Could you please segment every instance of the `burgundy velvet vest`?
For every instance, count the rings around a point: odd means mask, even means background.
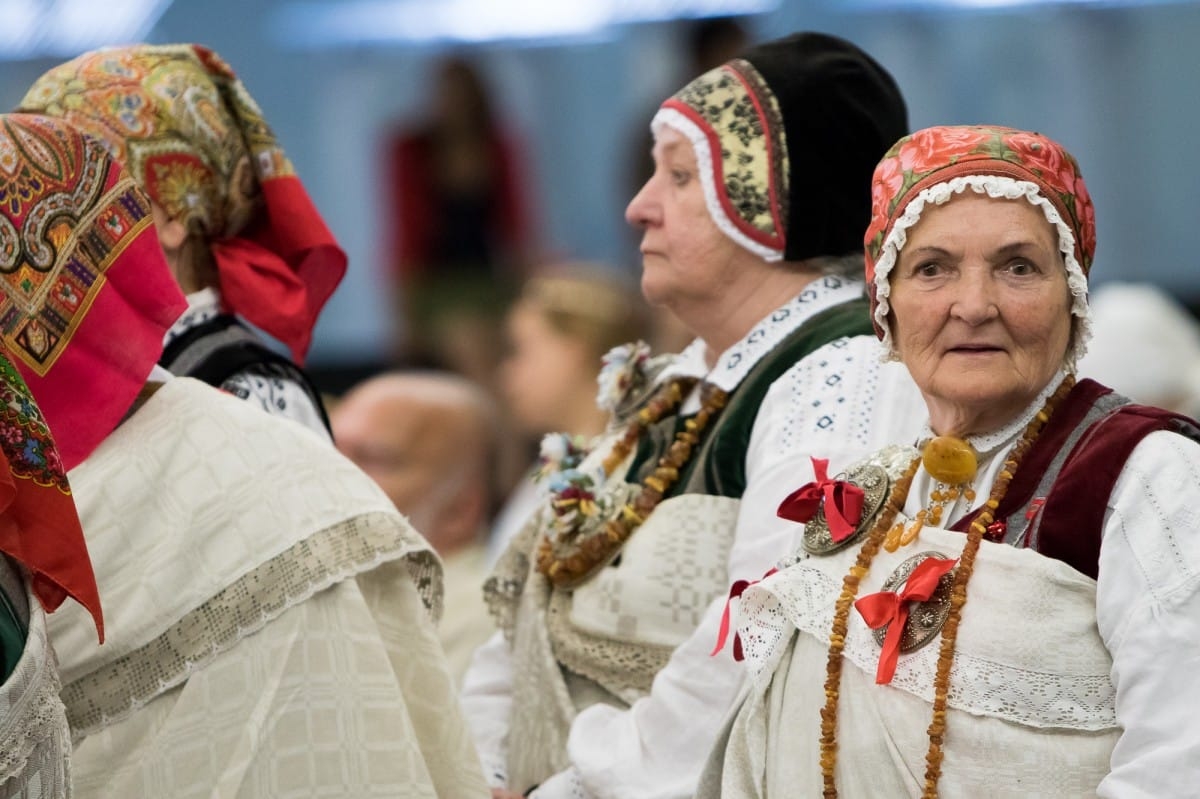
[[[1144,437],[1155,431],[1172,431],[1200,441],[1200,425],[1188,417],[1153,407],[1137,405],[1091,379],[1081,380],[1055,411],[1019,467],[994,517],[1004,525],[1003,540],[1017,546],[1024,546],[1064,562],[1093,579],[1097,577],[1103,522],[1110,494],[1131,452]],[[966,531],[978,510],[957,522],[952,529]]]

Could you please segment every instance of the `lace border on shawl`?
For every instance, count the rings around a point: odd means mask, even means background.
[[[1093,731],[1108,730],[1116,726],[1114,690],[1107,673],[1069,675],[1040,672],[1000,663],[958,651],[952,664],[948,705],[976,716],[989,716],[1035,728],[1062,728]],[[835,601],[841,583],[801,561],[789,579],[763,588],[753,586],[741,597],[746,621],[740,632],[753,678],[757,681],[770,679],[775,665],[795,638],[797,629],[827,646]],[[932,703],[940,637],[921,649],[904,657],[890,685]],[[878,643],[864,630],[854,626],[847,635],[844,657],[866,673],[873,673],[879,657]]]
[[[27,593],[30,611],[29,629],[24,650],[15,670],[0,688],[0,796],[64,797],[68,795],[69,779],[69,737],[64,707],[59,698],[60,685],[54,653],[49,645],[44,612],[32,594]],[[27,794],[31,779],[36,774],[39,792]]]
[[[442,579],[440,562],[424,542],[393,514],[379,512],[360,515],[323,529],[254,569],[185,616],[164,633],[142,647],[70,683],[61,691],[74,736],[82,737],[124,719],[157,696],[186,681],[189,675],[290,609],[324,589],[402,557],[422,601],[436,622],[441,613]]]

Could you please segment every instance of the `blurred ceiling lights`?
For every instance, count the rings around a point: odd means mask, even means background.
[[[547,40],[592,37],[616,25],[672,19],[760,13],[777,9],[779,0],[310,0],[283,3],[274,12],[271,26],[281,44],[302,49],[323,49],[349,46],[449,42],[475,43],[508,40]]]
[[[18,60],[45,57],[68,57],[101,46],[143,40],[173,0],[0,0],[0,60]]]

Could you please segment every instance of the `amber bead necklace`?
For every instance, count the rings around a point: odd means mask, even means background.
[[[929,746],[927,752],[923,799],[936,799],[943,758],[950,670],[953,659],[958,626],[967,596],[966,591],[980,543],[1021,462],[1034,443],[1055,409],[1075,385],[1074,375],[1068,375],[1029,423],[1003,465],[983,509],[970,525],[951,587],[950,608],[941,632],[941,641],[935,678],[932,720],[928,728]],[[827,662],[825,689],[826,703],[821,712],[820,759],[823,781],[823,796],[827,799],[837,798],[835,779],[837,756],[836,731],[841,673],[850,612],[862,578],[868,573],[871,563],[893,528],[893,522],[905,503],[915,474],[926,456],[924,452],[911,462],[894,486],[853,565],[844,579],[842,589],[835,605]],[[952,465],[965,468],[967,460],[960,452],[949,459]],[[944,477],[961,478],[962,470],[942,471]],[[943,465],[936,454],[930,459],[941,472]]]
[[[675,483],[689,462],[708,424],[724,409],[729,393],[712,384],[704,383],[701,390],[701,408],[694,416],[686,420],[665,454],[659,458],[654,469],[642,481],[640,490],[632,500],[623,504],[595,533],[578,537],[569,553],[564,555],[558,553],[550,536],[543,536],[537,551],[537,567],[556,586],[570,586],[580,581],[615,554],[634,531],[643,523]],[[695,377],[671,380],[639,411],[603,461],[604,475],[612,475],[631,453],[647,428],[678,409],[686,395],[698,382]]]

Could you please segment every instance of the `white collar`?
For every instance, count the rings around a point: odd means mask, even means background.
[[[976,452],[981,461],[985,460],[1005,445],[1018,437],[1043,407],[1048,399],[1059,386],[1067,374],[1060,369],[1040,393],[1021,414],[995,431],[967,436],[966,440]],[[927,422],[921,440],[925,441],[936,436]]]
[[[221,297],[219,291],[214,287],[208,287],[198,291],[187,294],[186,299],[188,307],[167,332],[164,337],[164,347],[176,338],[191,329],[220,315],[221,311]]]
[[[759,361],[808,319],[829,308],[863,296],[864,283],[856,279],[827,274],[812,281],[794,298],[763,318],[740,340],[720,354],[711,370],[707,367],[706,356],[708,349],[704,341],[698,338],[688,345],[658,377],[660,383],[678,377],[698,377],[728,392],[734,390]]]

